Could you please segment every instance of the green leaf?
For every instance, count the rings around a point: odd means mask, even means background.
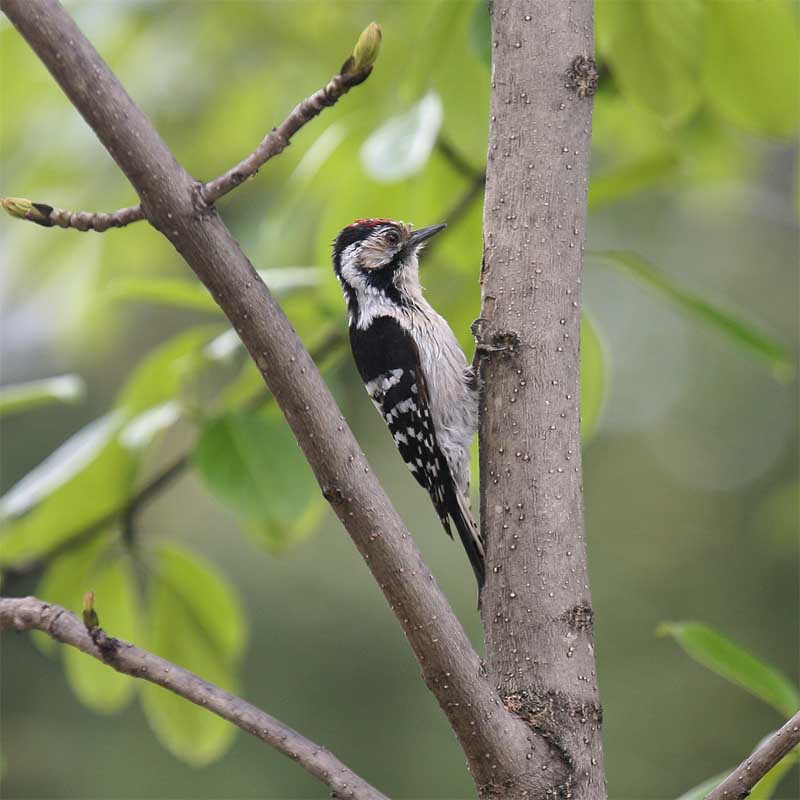
[[[219,325],[206,325],[192,328],[174,337],[151,351],[136,367],[116,401],[128,418],[166,402],[179,398],[186,383],[209,363],[202,350],[220,330]]]
[[[800,753],[796,747],[795,749],[791,751],[768,772],[756,785],[749,795],[749,800],[770,800],[778,789],[783,779],[793,766],[800,761]]]
[[[120,394],[117,410],[91,423],[69,439],[0,498],[0,518],[4,523],[0,543],[0,565],[13,564],[40,557],[71,537],[114,515],[124,506],[134,489],[142,448],[153,436],[180,416],[180,407],[174,400],[183,391],[185,383],[209,362],[202,349],[220,326],[211,326],[190,329],[152,351],[136,368]]]
[[[667,2],[653,2],[649,0],[629,0],[625,3],[614,0],[597,0],[598,32],[603,57],[609,62],[614,79],[622,94],[658,115],[668,124],[672,125],[686,118],[698,105],[700,98],[700,82],[699,78],[702,7],[700,0],[671,0]]]
[[[594,211],[637,192],[669,181],[674,177],[679,162],[677,156],[671,152],[660,152],[629,163],[623,164],[592,177],[589,189],[589,209]]]
[[[255,533],[269,548],[280,551],[309,532],[324,508],[317,485],[291,431],[281,417],[275,413],[239,412],[224,415],[210,422],[203,431],[194,454],[194,463],[211,492],[234,511],[248,530]]]
[[[117,278],[110,282],[105,291],[106,299],[113,300],[138,301],[181,308],[211,312],[219,312],[219,308],[203,285],[197,282],[180,279],[162,278]]]
[[[653,265],[634,253],[627,251],[591,251],[588,255],[624,269],[648,286],[664,295],[692,318],[714,328],[727,336],[734,342],[766,360],[777,377],[786,380],[794,374],[793,361],[785,346],[740,317],[709,302],[699,295],[676,285]]]
[[[109,530],[88,541],[77,545],[52,562],[37,587],[37,592],[45,601],[61,605],[79,614],[84,593],[94,591],[101,626],[111,635],[129,640],[136,641],[138,612],[135,583],[130,560],[125,556],[120,556],[114,545],[117,537]],[[74,648],[67,647],[62,649],[68,683],[81,702],[99,713],[112,713],[128,705],[134,690],[133,680]],[[53,653],[57,647],[54,640],[42,633],[36,635],[36,645],[47,654]]]
[[[115,537],[112,531],[106,530],[86,541],[75,544],[48,565],[36,588],[36,594],[45,601],[63,606],[75,613],[79,612],[85,592],[92,589],[90,578],[95,565],[102,555],[106,555]],[[44,633],[33,631],[32,635],[39,649],[46,654],[55,653],[57,643]]]
[[[731,770],[727,770],[716,775],[704,781],[681,795],[677,800],[705,800],[706,796],[712,791],[729,775]]]
[[[0,540],[0,565],[17,563],[42,556],[54,547],[110,516],[123,507],[132,493],[139,463],[139,449],[160,430],[179,416],[178,406],[163,406],[180,394],[187,380],[208,363],[202,349],[219,326],[191,329],[155,349],[137,366],[120,395],[117,410],[91,423],[68,440],[16,484],[0,501],[0,518],[5,522]]]
[[[713,629],[703,624],[694,622],[662,623],[658,628],[658,635],[671,635],[694,660],[771,705],[787,717],[793,715],[800,706],[800,693],[783,674],[753,656],[741,647]]]
[[[749,796],[750,800],[771,800],[785,775],[798,762],[800,754],[797,749],[791,751],[768,772],[756,785]],[[704,781],[680,796],[677,800],[702,800],[730,775],[734,767]]]
[[[205,562],[174,545],[163,545],[158,550],[148,598],[148,647],[157,654],[232,692],[236,691],[235,670],[246,639],[244,618],[238,599],[224,580]],[[162,744],[180,759],[194,766],[206,765],[219,758],[231,745],[236,728],[213,714],[157,686],[146,683],[141,692],[143,707],[149,723]]]
[[[79,376],[74,374],[68,374],[50,378],[0,387],[0,416],[15,412],[24,411],[41,406],[57,402],[72,404],[79,402],[85,395],[85,384]]]
[[[221,314],[221,310],[203,285],[196,281],[166,278],[119,278],[112,281],[105,290],[106,297],[110,300],[127,301],[137,301],[186,309]],[[285,294],[296,289],[311,287],[318,285],[327,271],[317,267],[282,267],[258,271],[259,275],[274,294]]]
[[[605,402],[607,369],[605,352],[595,326],[588,315],[584,312],[581,325],[581,414],[582,438],[584,442],[588,441],[594,433],[601,417]]]
[[[158,580],[165,582],[182,597],[184,602],[196,617],[196,621],[206,636],[227,663],[232,665],[238,662],[243,653],[248,636],[244,610],[236,592],[208,561],[173,543],[161,543],[157,550],[157,564]]]
[[[73,436],[0,498],[0,518],[3,530],[0,540],[0,566],[22,563],[42,556],[71,537],[102,521],[123,505],[132,492],[138,463],[129,450],[121,445],[116,437],[120,429],[120,414],[112,413],[93,422]]]
[[[795,7],[784,0],[763,0],[759,2],[731,2],[727,0],[706,0],[707,22],[705,29],[705,58],[703,80],[709,102],[726,120],[747,131],[762,135],[791,137],[797,129],[800,97],[798,90],[798,25]]]
[[[90,590],[95,592],[95,605],[101,626],[109,635],[131,641],[136,641],[138,637],[138,605],[134,573],[130,559],[124,556],[107,563],[96,561],[86,580],[84,591]],[[84,704],[100,713],[111,713],[119,710],[127,705],[134,693],[134,683],[131,677],[118,673],[107,665],[70,646],[64,654],[67,679],[73,691]]]
[[[376,181],[383,183],[394,183],[419,173],[427,163],[439,133],[443,118],[442,101],[437,93],[430,91],[415,105],[409,110],[388,120],[365,141],[361,151],[362,162],[368,174]]]

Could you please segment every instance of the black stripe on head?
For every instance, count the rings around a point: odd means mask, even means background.
[[[395,228],[400,233],[397,222],[384,218],[359,219],[339,232],[333,246],[333,263],[335,272],[341,282],[350,314],[354,320],[358,315],[358,299],[355,291],[342,276],[342,254],[351,246],[367,240],[379,229]],[[382,293],[388,298],[400,305],[405,305],[406,301],[394,284],[394,276],[396,271],[402,264],[407,255],[402,249],[397,254],[394,259],[383,267],[378,269],[362,269],[361,273],[366,284]]]
[[[355,243],[367,239],[375,228],[364,225],[355,223],[341,230],[334,242],[333,249],[334,266],[339,271],[341,255],[346,248]]]
[[[391,220],[383,218],[376,218],[372,219],[361,219],[357,220],[350,225],[341,230],[333,244],[333,254],[334,266],[338,274],[340,270],[340,266],[341,255],[346,248],[360,241],[363,241],[370,237],[376,228],[386,226],[396,227],[396,223]]]
[[[344,251],[351,245],[364,240],[373,232],[374,226],[358,221],[344,228],[338,235],[333,244],[333,264],[335,273],[339,279],[342,286],[351,319],[358,319],[358,302],[355,290],[347,282],[342,279],[341,266],[341,258]]]

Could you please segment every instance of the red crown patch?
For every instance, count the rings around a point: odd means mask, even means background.
[[[357,226],[378,227],[376,226],[387,224],[394,224],[394,221],[386,218],[366,218],[364,219],[358,219],[353,222],[350,227]]]

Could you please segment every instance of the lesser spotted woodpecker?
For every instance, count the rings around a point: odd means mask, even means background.
[[[470,449],[478,424],[478,388],[476,376],[449,325],[424,298],[419,278],[419,253],[427,241],[447,226],[442,224],[413,231],[409,225],[386,219],[359,219],[341,231],[334,243],[333,264],[348,306],[350,342],[355,362],[369,395],[388,426],[399,452],[417,481],[428,491],[446,533],[451,535],[450,520],[458,532],[481,588],[485,575],[483,539],[469,509]]]

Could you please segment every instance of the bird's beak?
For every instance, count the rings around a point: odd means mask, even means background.
[[[407,245],[410,248],[415,248],[423,243],[447,227],[445,223],[419,229],[411,233],[408,240]]]

